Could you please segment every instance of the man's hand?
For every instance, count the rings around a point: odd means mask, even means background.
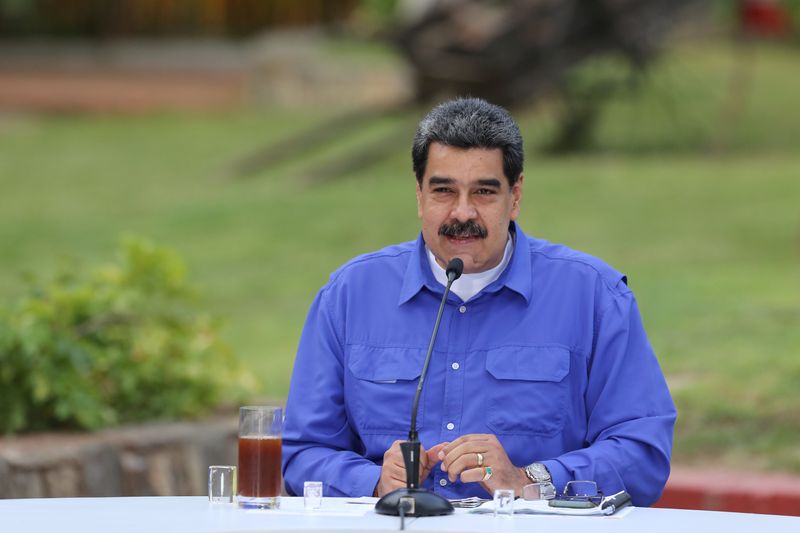
[[[460,477],[462,482],[480,482],[482,486],[489,494],[493,494],[495,489],[513,489],[516,495],[522,496],[522,488],[531,482],[522,468],[513,465],[496,436],[491,434],[472,434],[462,436],[450,443],[445,444],[438,454],[438,458],[442,460],[441,470],[447,472],[449,480],[453,482]],[[490,467],[492,474],[490,478],[486,479],[486,467]]]
[[[379,481],[375,489],[374,495],[380,497],[392,491],[406,486],[406,472],[405,465],[400,447],[401,440],[396,440],[384,454],[384,458]],[[426,451],[422,444],[420,447],[420,485],[429,475],[431,470],[439,460],[439,453],[448,443],[441,443]]]

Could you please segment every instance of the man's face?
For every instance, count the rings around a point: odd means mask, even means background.
[[[416,191],[419,216],[421,220],[423,237],[440,265],[444,268],[454,256],[463,259],[465,273],[482,272],[498,265],[502,259],[508,235],[509,223],[518,217],[523,181],[522,175],[512,188],[503,172],[503,157],[501,149],[457,148],[434,142],[430,145],[425,173]]]

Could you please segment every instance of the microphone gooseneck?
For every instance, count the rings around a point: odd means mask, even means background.
[[[418,410],[418,406],[432,353],[438,333],[438,329],[441,321],[445,304],[451,288],[452,283],[462,275],[464,266],[463,262],[460,258],[456,257],[450,260],[446,267],[447,283],[438,311],[426,356],[415,395],[412,407],[410,431],[408,440],[413,442],[418,439],[417,425],[416,422]]]

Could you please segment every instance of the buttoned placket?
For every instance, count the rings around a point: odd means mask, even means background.
[[[450,297],[443,320],[447,320],[447,340],[440,345],[448,347],[445,369],[443,404],[439,442],[451,441],[461,435],[461,426],[463,411],[464,379],[465,373],[462,367],[468,344],[469,316],[466,305],[457,298]],[[447,489],[451,484],[446,473],[437,468],[434,471],[434,488],[441,487],[447,496]]]

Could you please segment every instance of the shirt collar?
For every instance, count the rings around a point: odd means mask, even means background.
[[[430,289],[435,291],[436,285],[442,286],[435,279],[433,274],[427,262],[425,243],[421,232],[420,232],[407,266],[399,296],[398,305],[404,304],[418,293],[422,288],[426,286]]]
[[[515,233],[514,250],[510,263],[498,279],[487,287],[484,291],[504,286],[520,294],[529,303],[531,298],[532,288],[532,269],[528,237],[522,231],[518,224],[512,222],[510,230]],[[435,279],[428,262],[424,240],[421,232],[420,232],[406,269],[397,305],[402,305],[413,297],[425,286],[434,293],[443,293],[443,286]]]
[[[510,262],[504,273],[500,277],[494,284],[499,284],[507,287],[522,296],[526,301],[526,303],[530,303],[532,297],[533,273],[533,267],[531,259],[530,241],[518,224],[511,222],[511,230],[515,235],[514,243],[515,248]]]

